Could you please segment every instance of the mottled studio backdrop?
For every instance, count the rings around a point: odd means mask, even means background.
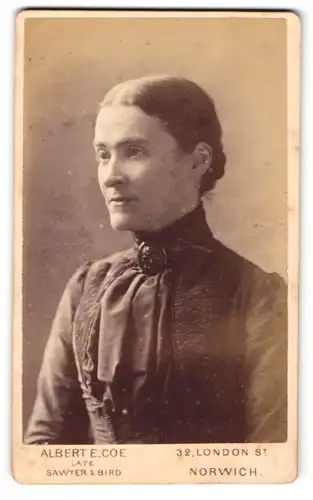
[[[267,270],[275,270],[286,278],[286,70],[285,21],[277,19],[137,19],[56,19],[30,19],[26,21],[25,45],[24,120],[24,199],[23,322],[24,426],[28,418],[35,396],[36,381],[43,351],[57,303],[69,277],[84,260],[103,257],[129,244],[129,235],[115,233],[110,229],[106,211],[97,183],[96,164],[92,146],[94,122],[98,104],[108,89],[117,82],[146,74],[161,73],[180,74],[197,82],[214,97],[223,127],[225,149],[228,159],[226,175],[220,182],[213,196],[205,203],[208,220],[215,234],[226,244]]]

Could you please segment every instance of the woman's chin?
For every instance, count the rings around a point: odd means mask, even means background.
[[[110,216],[110,223],[112,227],[115,231],[134,231],[138,230],[137,226],[136,221],[134,221],[132,217],[128,216],[125,214],[114,214]]]
[[[138,232],[143,231],[141,232],[147,231],[147,232],[156,230],[154,227],[150,218],[148,219],[145,217],[136,217],[132,214],[110,213],[110,223],[112,228],[116,231],[123,231]]]

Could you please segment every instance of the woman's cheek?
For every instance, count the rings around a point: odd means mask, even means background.
[[[128,176],[129,178],[139,182],[147,182],[150,180],[148,179],[153,179],[156,177],[153,166],[152,162],[148,160],[144,160],[146,161],[142,161],[134,162],[129,170],[128,169],[129,174]],[[158,176],[160,175],[160,172],[157,172]]]

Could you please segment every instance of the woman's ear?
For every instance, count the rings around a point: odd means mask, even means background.
[[[193,168],[198,170],[201,177],[207,172],[212,172],[212,148],[208,144],[204,142],[199,142],[196,146],[193,153],[194,161]]]

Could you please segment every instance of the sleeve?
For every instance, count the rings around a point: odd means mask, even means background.
[[[284,442],[287,438],[287,364],[288,342],[287,313],[287,286],[282,278],[274,273],[269,275],[265,274],[257,279],[250,297],[248,310],[246,314],[245,376],[247,387],[246,400],[248,435],[247,442]]]
[[[60,301],[53,322],[49,338],[45,350],[37,384],[37,395],[24,440],[25,444],[72,444],[77,443],[84,444],[83,434],[86,434],[87,415],[81,395],[72,345],[72,329],[75,312],[82,293],[85,278],[90,263],[86,263],[75,273],[68,283]]]

